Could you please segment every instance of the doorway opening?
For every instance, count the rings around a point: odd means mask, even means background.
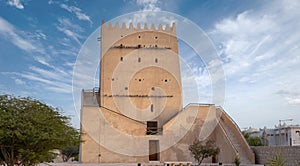
[[[159,153],[159,140],[149,140],[149,161],[159,161],[159,156],[160,158]]]

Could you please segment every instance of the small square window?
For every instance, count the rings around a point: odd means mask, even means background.
[[[158,127],[158,122],[156,121],[147,121],[147,130],[146,134],[149,135],[155,135],[159,134]]]

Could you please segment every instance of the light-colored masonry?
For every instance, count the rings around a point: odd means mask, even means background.
[[[101,53],[99,90],[82,90],[81,129],[83,133],[80,155],[81,163],[129,163],[157,161],[161,162],[172,161],[195,161],[187,148],[196,138],[204,141],[213,140],[220,149],[220,153],[216,156],[209,158],[203,162],[215,162],[232,163],[238,155],[243,163],[254,163],[254,155],[242,135],[239,129],[232,119],[221,108],[211,104],[190,104],[184,107],[182,103],[182,90],[178,49],[178,43],[175,23],[171,26],[167,25],[158,27],[138,24],[134,27],[131,23],[128,28],[124,23],[120,28],[118,23],[113,27],[111,23],[105,24],[104,21],[101,30]]]

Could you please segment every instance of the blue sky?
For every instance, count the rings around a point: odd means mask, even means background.
[[[150,0],[81,1],[29,0],[0,0],[0,94],[13,94],[17,96],[30,96],[56,107],[62,108],[64,114],[71,117],[74,126],[79,127],[78,117],[74,110],[72,91],[72,80],[74,63],[82,45],[88,38],[100,25],[102,19],[109,20],[126,13],[138,11],[167,11],[175,13],[191,20],[204,30],[214,44],[223,64],[226,83],[224,109],[228,112],[241,128],[248,127],[272,127],[283,119],[293,118],[293,124],[300,124],[300,11],[300,2],[296,0],[278,1],[249,0],[241,1],[225,0],[221,1],[217,0],[168,0],[164,1]],[[197,73],[196,78],[200,87],[207,90],[210,78],[202,64],[197,64],[192,68]],[[199,102],[206,102],[205,96],[210,96],[204,93]],[[185,46],[178,49],[184,50]]]

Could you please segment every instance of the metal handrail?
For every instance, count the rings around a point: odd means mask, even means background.
[[[231,122],[239,132],[240,134],[239,133],[241,140],[242,138],[243,142],[247,142],[243,135],[240,133],[242,133],[239,127],[238,126],[230,116],[224,111],[223,112],[223,108],[220,106],[215,107],[218,109],[220,109],[221,113],[225,115],[226,118],[230,121],[231,121]],[[244,143],[244,147],[245,145],[248,150],[248,151],[245,152],[249,155],[247,156],[252,158],[249,158],[251,161],[254,156],[254,153],[252,151],[250,147],[247,143]]]
[[[230,143],[233,147],[237,155],[238,153],[239,155],[239,152],[236,147],[233,143],[229,136],[228,135],[227,131],[225,130],[221,123],[219,123],[219,125],[221,129],[224,133],[226,138],[228,139]]]

